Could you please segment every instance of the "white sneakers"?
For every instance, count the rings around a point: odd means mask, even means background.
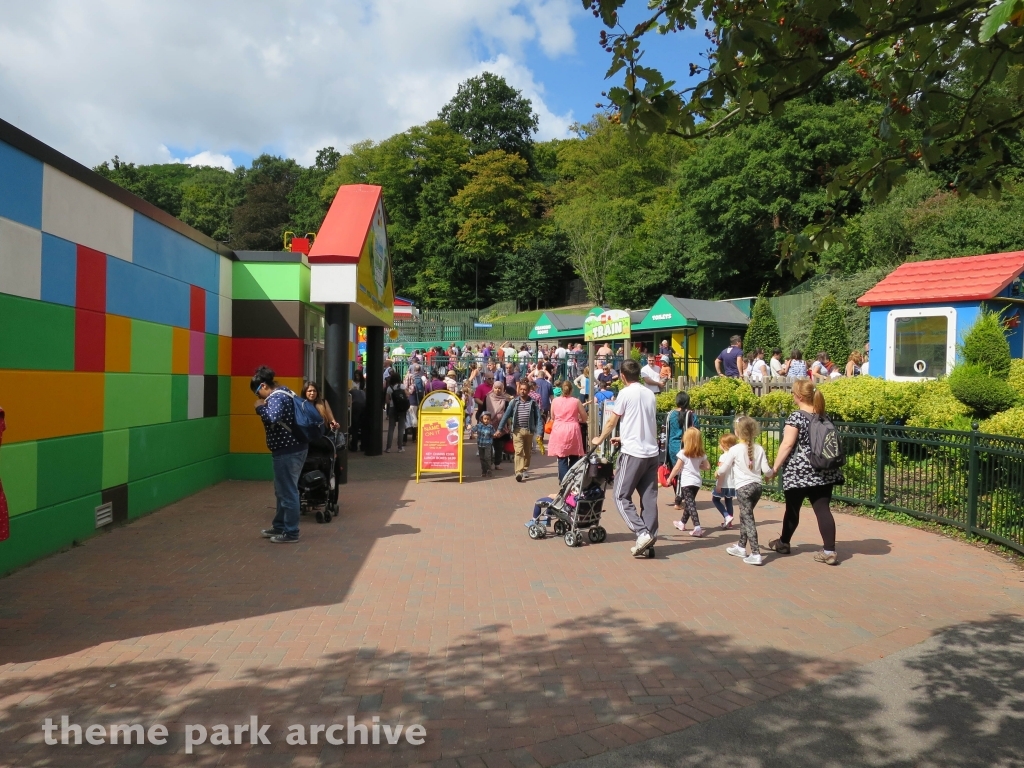
[[[737,544],[733,544],[726,548],[727,554],[744,559],[744,563],[752,565],[762,565],[763,561],[762,556],[758,553],[754,553],[747,555],[745,547],[741,547]]]
[[[650,533],[645,531],[638,536],[635,546],[631,548],[631,554],[635,555],[640,554],[653,544],[654,540]]]

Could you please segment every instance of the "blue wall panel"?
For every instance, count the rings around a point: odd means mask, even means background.
[[[76,304],[77,251],[75,244],[44,232],[42,236],[42,275],[41,298],[44,301],[72,306]]]
[[[163,275],[173,277],[183,282],[194,284],[214,293],[219,292],[219,258],[216,253],[141,214],[136,211],[134,221],[133,244],[133,262]]]
[[[107,313],[187,328],[190,322],[190,288],[187,284],[126,261],[108,255],[107,262]]]
[[[0,141],[0,216],[37,229],[41,229],[42,215],[43,163]]]
[[[205,333],[215,334],[219,334],[219,295],[215,292],[211,292],[207,291],[205,295],[205,320],[206,324]]]

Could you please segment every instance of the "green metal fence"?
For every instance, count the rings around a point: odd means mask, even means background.
[[[890,424],[836,423],[846,449],[845,484],[836,487],[833,499],[839,502],[899,512],[953,526],[1024,553],[1024,439],[970,432],[912,428]],[[709,459],[714,467],[720,454],[718,444],[721,434],[732,430],[733,416],[698,416]],[[761,442],[771,463],[777,454],[786,419],[761,419]],[[781,478],[776,478],[765,487],[781,493]],[[713,485],[712,472],[705,479]]]

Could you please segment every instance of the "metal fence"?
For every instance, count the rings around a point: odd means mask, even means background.
[[[940,430],[889,425],[836,422],[846,450],[845,485],[835,487],[834,501],[898,512],[953,526],[1024,553],[1024,439],[970,432]],[[718,445],[721,434],[732,430],[733,416],[698,416],[708,456],[713,467],[721,453]],[[761,419],[761,442],[771,463],[777,454],[786,419],[782,418]],[[781,493],[781,478],[774,478],[765,488]],[[705,480],[713,485],[713,473],[708,472]]]

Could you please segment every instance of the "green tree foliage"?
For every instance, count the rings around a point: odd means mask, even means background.
[[[757,3],[708,3],[703,0],[665,0],[638,10],[648,17],[629,29],[621,26],[618,13],[628,0],[581,0],[612,32],[601,31],[601,44],[613,59],[607,76],[624,73],[624,84],[609,89],[608,100],[637,135],[668,131],[691,137],[729,133],[758,116],[781,114],[789,104],[814,92],[847,66],[885,100],[876,131],[883,144],[877,155],[833,169],[830,189],[833,197],[868,188],[879,201],[910,166],[932,167],[950,159],[970,156],[973,161],[962,166],[958,190],[988,192],[998,187],[1000,166],[1011,161],[1010,146],[1024,124],[1024,110],[1012,83],[1024,58],[1023,4],[1020,0],[947,2],[938,0],[898,4],[885,0],[845,3],[832,0],[794,4],[785,0],[769,0]],[[644,36],[654,32],[669,33],[706,25],[711,46],[704,63],[691,65],[688,86],[677,89],[660,71],[643,63]],[[795,256],[794,267],[799,273],[805,268],[803,253],[824,250],[836,240],[836,232],[827,224],[811,223],[784,241],[782,251]]]
[[[833,295],[829,295],[820,303],[809,338],[808,357],[815,355],[819,352],[826,351],[837,365],[844,365],[851,350],[849,336],[842,311]]]
[[[783,349],[788,351],[794,348],[811,351],[810,336],[820,304],[828,296],[834,296],[843,314],[850,341],[850,350],[863,348],[868,339],[869,308],[857,306],[857,300],[887,274],[887,269],[873,268],[850,274],[822,274],[800,286],[798,290],[810,293],[812,299],[805,303],[803,311],[794,313],[787,321]],[[812,354],[820,350],[814,349]]]
[[[293,212],[291,222],[297,234],[302,235],[308,232],[316,232],[322,224],[331,200],[326,198],[321,194],[329,176],[335,171],[342,156],[334,147],[327,147],[318,151],[314,164],[310,167],[302,169],[289,195],[289,203]]]
[[[519,155],[528,161],[532,159],[533,134],[538,130],[538,117],[533,111],[532,102],[511,86],[500,76],[487,72],[479,76],[471,78],[460,84],[457,93],[441,110],[438,117],[469,141],[475,154],[482,154],[496,150]]]
[[[241,202],[232,210],[230,246],[242,250],[281,250],[283,246],[283,233],[287,228],[294,212],[290,197],[302,170],[295,160],[264,154],[256,158],[248,169],[240,169],[237,175],[241,189]]]
[[[744,336],[744,347],[747,352],[761,349],[770,354],[772,349],[781,347],[781,337],[777,321],[767,298],[762,292],[755,303],[751,316],[751,321]]]
[[[960,402],[969,407],[978,418],[986,418],[1012,407],[1017,401],[1016,393],[1005,380],[989,375],[987,368],[978,364],[962,363],[955,367],[948,377],[948,381],[951,392]]]
[[[502,300],[515,300],[522,306],[540,306],[541,301],[549,305],[558,302],[564,293],[565,283],[573,277],[573,270],[567,257],[568,245],[563,235],[551,226],[542,226],[534,236],[524,240],[509,257],[500,260],[497,275],[498,281],[493,293],[495,299]]]
[[[1011,354],[1000,314],[989,311],[982,311],[963,338],[958,350],[965,364],[978,366],[985,371],[987,375],[1006,381],[1011,371]]]

